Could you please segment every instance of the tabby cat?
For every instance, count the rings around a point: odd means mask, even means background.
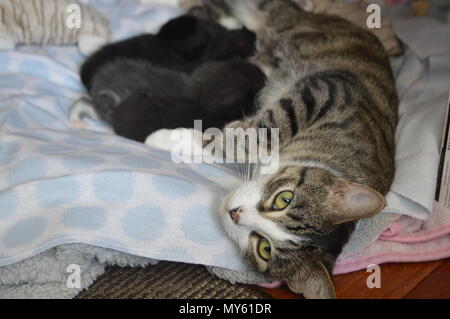
[[[220,215],[227,233],[239,246],[247,262],[270,277],[284,280],[294,292],[302,293],[308,298],[335,298],[335,293],[331,277],[335,261],[353,231],[356,221],[379,213],[385,206],[384,194],[389,191],[394,175],[395,136],[398,113],[398,100],[388,56],[379,40],[371,33],[337,16],[317,15],[306,12],[289,0],[205,0],[202,7],[192,7],[190,13],[200,15],[210,14],[217,19],[223,19],[230,15],[257,34],[257,54],[253,59],[265,72],[269,79],[259,98],[257,115],[229,125],[234,128],[280,128],[280,167],[276,173],[269,175],[255,174],[224,200]]]

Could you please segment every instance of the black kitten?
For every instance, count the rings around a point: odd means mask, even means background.
[[[93,106],[100,118],[111,124],[118,135],[143,142],[149,134],[163,128],[193,127],[194,120],[199,119],[203,120],[203,128],[215,127],[222,128],[228,123],[254,113],[256,107],[254,101],[256,95],[266,82],[262,72],[254,65],[244,60],[255,53],[255,35],[246,29],[236,30],[228,30],[214,22],[189,16],[182,16],[165,24],[157,35],[143,35],[105,46],[89,58],[81,67],[81,77],[92,98]]]
[[[152,133],[160,129],[193,128],[194,120],[202,120],[203,131],[212,127],[221,129],[227,124],[254,113],[256,109],[255,102],[255,96],[264,85],[265,81],[264,76],[258,68],[248,62],[238,59],[234,59],[224,62],[207,62],[203,64],[189,75],[185,75],[165,70],[158,70],[154,67],[149,67],[146,74],[147,86],[152,88],[155,93],[147,89],[134,92],[110,114],[114,129],[117,134],[138,141],[144,141]],[[145,66],[141,65],[139,69],[145,72]],[[137,71],[140,65],[134,65]],[[104,104],[112,104],[112,100]]]
[[[228,30],[213,21],[201,20],[189,15],[184,15],[170,21],[162,27],[157,35],[147,34],[141,35],[122,41],[105,46],[88,58],[81,68],[81,78],[84,85],[90,90],[92,79],[95,75],[96,71],[106,64],[120,58],[142,60],[150,62],[156,66],[187,72],[191,71],[203,62],[223,60],[232,57],[248,58],[254,54],[256,37],[254,33],[246,29],[236,30]]]

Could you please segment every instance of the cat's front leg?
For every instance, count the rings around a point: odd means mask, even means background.
[[[253,117],[238,121],[233,122],[226,126],[223,130],[221,151],[227,163],[251,163],[255,164],[260,162],[266,157],[273,154],[273,150],[277,151],[279,143],[278,135],[278,129],[271,127],[265,113],[261,115],[257,115]],[[210,147],[206,144],[205,148]],[[217,146],[217,141],[214,145]]]
[[[281,64],[283,58],[281,53],[279,49],[279,39],[278,41],[273,37],[271,36],[270,31],[260,31],[257,36],[256,49],[257,47],[256,54],[249,60],[253,63],[259,67],[263,71],[267,78],[269,78],[273,71],[279,68]]]

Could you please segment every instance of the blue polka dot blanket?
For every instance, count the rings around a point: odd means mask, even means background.
[[[89,130],[76,130],[69,125],[69,110],[75,101],[86,94],[79,79],[78,69],[84,58],[78,52],[76,47],[31,47],[20,47],[14,52],[0,52],[0,266],[10,265],[46,251],[58,245],[80,243],[111,249],[132,255],[155,259],[200,264],[238,270],[246,269],[236,248],[223,231],[217,216],[217,206],[224,194],[223,181],[233,176],[234,172],[226,168],[204,164],[175,164],[168,153],[116,136],[105,125],[91,121]],[[161,5],[140,5],[131,1],[87,1],[109,16],[115,41],[142,32],[154,32],[163,23],[178,13],[174,8]]]

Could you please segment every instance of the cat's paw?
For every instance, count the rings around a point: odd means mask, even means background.
[[[203,134],[199,131],[192,129],[180,128],[175,130],[162,129],[153,133],[146,139],[145,144],[161,150],[171,152],[174,159],[174,161],[188,163],[192,161],[197,157],[201,157],[203,153]]]
[[[175,144],[174,141],[172,141],[171,137],[174,130],[164,129],[162,129],[155,132],[148,136],[145,142],[146,145],[153,147],[157,149],[166,151],[171,152]]]

